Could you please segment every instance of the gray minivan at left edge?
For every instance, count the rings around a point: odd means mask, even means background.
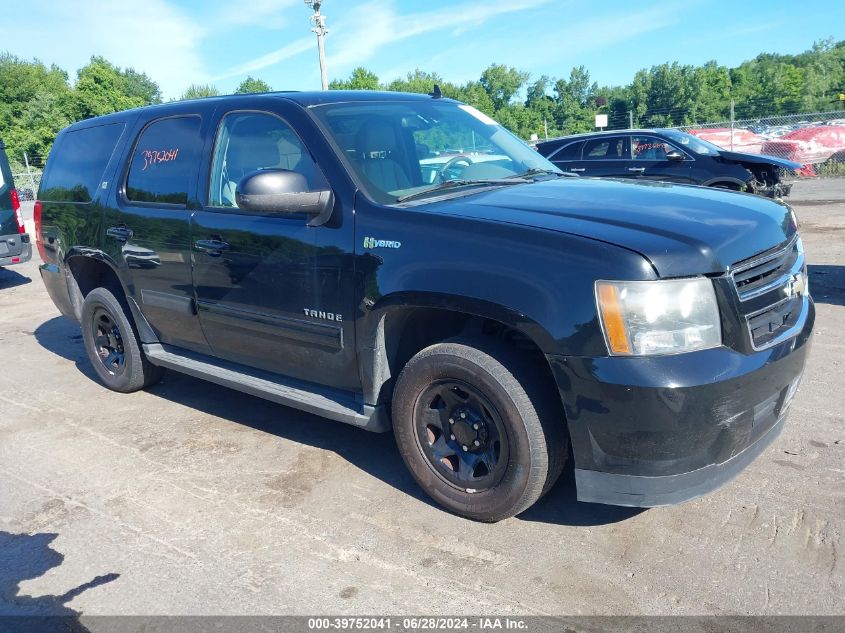
[[[31,246],[29,236],[26,232],[20,209],[20,201],[14,186],[11,171],[3,142],[0,139],[0,267],[23,263],[31,259]]]

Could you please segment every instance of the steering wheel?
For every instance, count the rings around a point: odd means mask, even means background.
[[[446,175],[448,170],[458,165],[463,165],[464,168],[468,167],[472,164],[470,160],[463,156],[457,156],[446,162],[437,172],[435,178],[435,182],[443,182],[447,180]]]

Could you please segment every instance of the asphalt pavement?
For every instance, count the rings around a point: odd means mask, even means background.
[[[845,556],[842,549],[845,518],[845,180],[793,198],[804,235],[818,315],[811,358],[784,432],[745,472],[717,492],[684,505],[642,511],[576,502],[571,469],[542,501],[521,516],[489,526],[452,516],[427,500],[407,473],[389,435],[374,435],[171,372],[153,389],[129,395],[110,392],[98,383],[84,353],[79,326],[60,316],[42,286],[35,262],[0,271],[0,549],[0,613],[127,614],[481,614],[845,614]],[[89,630],[108,630],[91,620]]]

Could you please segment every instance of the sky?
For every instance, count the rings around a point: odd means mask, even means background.
[[[329,79],[347,77],[356,66],[365,66],[387,82],[418,68],[435,72],[456,84],[476,79],[490,63],[501,63],[527,71],[533,76],[567,77],[573,66],[584,65],[600,85],[628,84],[637,70],[665,62],[700,64],[712,59],[732,67],[763,52],[798,53],[824,38],[845,39],[845,4],[842,0],[725,2],[712,0],[605,0],[600,3],[581,0],[323,0],[329,33],[326,38]],[[4,9],[4,23],[16,25],[3,30],[0,48],[24,59],[36,58],[67,70],[71,77],[94,55],[102,55],[115,64],[145,72],[161,86],[165,99],[179,97],[190,84],[212,83],[223,93],[231,93],[248,74],[264,80],[277,90],[309,90],[321,87],[315,36],[310,30],[310,10],[299,0],[53,0],[49,2],[13,2]]]

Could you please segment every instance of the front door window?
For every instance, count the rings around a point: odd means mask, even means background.
[[[236,194],[237,186],[241,179],[256,171],[268,169],[282,169],[294,171],[303,175],[309,185],[309,190],[320,190],[328,188],[325,178],[300,139],[286,123],[277,117],[266,113],[246,112],[236,112],[225,116],[219,132],[213,162],[209,202],[212,207],[237,208]]]

